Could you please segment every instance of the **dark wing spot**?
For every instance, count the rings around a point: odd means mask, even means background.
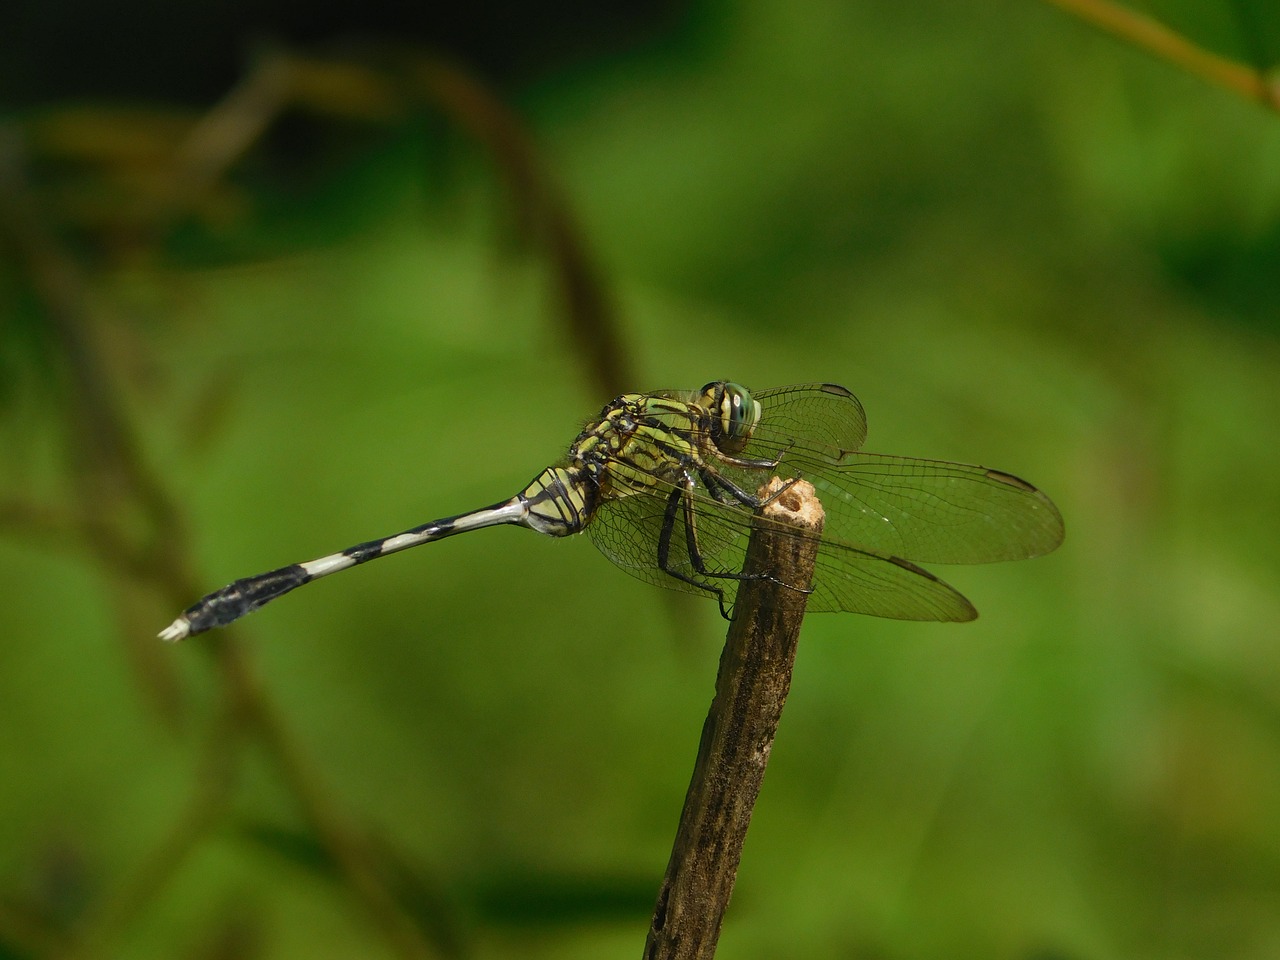
[[[991,479],[1024,491],[1034,493],[1038,492],[1037,488],[1018,477],[1001,471],[989,469],[986,472],[986,476]]]

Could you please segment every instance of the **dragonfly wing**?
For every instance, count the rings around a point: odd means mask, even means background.
[[[806,450],[831,456],[861,448],[867,437],[866,413],[858,399],[846,388],[832,384],[804,384],[771,389],[752,394],[761,405],[760,424],[743,457],[754,459],[774,459],[787,448]]]
[[[660,540],[666,519],[668,497],[675,488],[668,484],[659,484],[656,495],[643,493],[603,502],[587,528],[587,533],[603,554],[628,573],[648,583],[705,596],[722,590],[728,605],[735,594],[736,580],[722,575],[735,574],[741,570],[749,536],[750,514],[697,496],[695,525],[698,560],[708,576],[698,570],[690,554],[683,509],[678,510],[673,522],[666,570],[661,565],[659,559]],[[681,579],[673,572],[707,584],[705,588]]]
[[[666,497],[640,494],[604,503],[586,531],[602,552],[628,573],[648,583],[705,596],[722,591],[726,605],[732,605],[739,581],[732,576],[742,571],[753,518],[751,511],[739,505],[725,504],[701,495],[694,495],[696,544],[699,561],[708,575],[698,571],[687,545],[683,511],[675,516],[666,571],[658,563],[659,543],[666,513]],[[808,610],[815,612],[850,612],[902,620],[967,621],[978,615],[970,603],[953,588],[926,571],[906,561],[823,540],[818,555]],[[757,522],[771,525],[775,536],[800,536],[789,526],[757,517]],[[681,579],[672,572],[697,580],[705,588]]]
[[[1064,540],[1063,520],[1053,502],[1033,486],[1012,475],[978,466],[863,453],[847,453],[836,462],[799,455],[787,458],[786,467],[813,483],[827,513],[827,536],[862,549],[925,563],[979,563],[1030,558],[1050,552]]]
[[[871,552],[931,563],[976,563],[1029,558],[1050,552],[1063,541],[1063,523],[1057,508],[1044,494],[1016,476],[978,466],[857,452],[867,436],[865,415],[855,396],[840,386],[820,384],[769,389],[756,395],[762,406],[761,422],[742,457],[763,460],[780,458],[779,475],[801,476],[813,483],[827,513],[827,537]],[[754,473],[727,466],[720,468],[749,490]]]
[[[859,550],[840,543],[824,540],[819,550],[808,610],[814,612],[849,612],[893,619],[923,621],[968,621],[977,618],[977,611],[965,597],[948,584],[913,563],[895,557]]]

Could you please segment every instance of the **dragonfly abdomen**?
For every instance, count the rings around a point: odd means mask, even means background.
[[[306,568],[306,564],[297,563],[257,576],[238,580],[205,597],[184,611],[182,615],[160,634],[161,639],[173,641],[217,627],[226,626],[268,602],[311,581],[314,577]]]
[[[241,579],[205,597],[190,607],[159,635],[163,640],[174,641],[231,623],[288,592],[314,580],[393,553],[474,529],[501,524],[518,524],[541,530],[529,517],[529,504],[522,495],[480,510],[430,522],[392,536],[365,542],[317,559],[295,564],[253,577]]]

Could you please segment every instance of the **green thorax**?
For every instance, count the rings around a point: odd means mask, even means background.
[[[701,460],[711,446],[708,412],[695,403],[674,397],[644,394],[628,394],[620,397],[605,407],[598,418],[587,426],[570,447],[567,456],[569,467],[579,469],[597,483],[602,497],[621,497],[646,491],[660,481],[671,482]]]

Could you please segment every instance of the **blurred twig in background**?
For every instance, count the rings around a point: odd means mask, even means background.
[[[318,58],[283,52],[266,55],[238,87],[194,126],[180,148],[171,183],[156,216],[162,224],[193,208],[260,139],[274,120],[289,108],[300,108],[331,117],[380,123],[404,122],[412,110],[426,107],[440,112],[487,151],[507,186],[519,235],[544,250],[556,278],[559,302],[553,316],[564,320],[566,343],[583,354],[581,368],[593,373],[592,394],[613,397],[634,386],[616,315],[566,200],[542,163],[535,146],[515,113],[471,74],[447,60],[401,49],[380,52],[376,64]]]
[[[1046,0],[1108,33],[1145,50],[1209,82],[1280,113],[1280,78],[1263,63],[1251,67],[1208,51],[1156,19],[1109,0]]]
[[[0,208],[8,242],[21,260],[42,307],[61,366],[68,463],[78,498],[74,511],[82,540],[108,573],[128,575],[178,608],[198,590],[186,556],[181,512],[148,466],[116,391],[112,372],[92,338],[99,325],[89,308],[88,283],[73,258],[49,232],[24,176],[20,137],[8,130],[0,140]],[[109,952],[118,935],[158,896],[182,862],[225,813],[235,766],[247,733],[265,747],[314,831],[343,870],[346,880],[400,957],[421,958],[436,954],[395,904],[357,830],[343,818],[283,728],[235,638],[222,637],[203,647],[214,658],[222,702],[194,778],[191,798],[168,834],[131,876],[89,906],[63,952],[68,956],[99,956]],[[146,665],[162,672],[143,676],[145,686],[173,691],[171,668],[151,657]],[[127,646],[138,642],[139,624],[125,619],[120,632]]]
[[[157,249],[174,227],[200,211],[285,111],[300,107],[334,117],[403,124],[413,109],[438,109],[485,148],[507,180],[521,233],[547,252],[559,287],[567,341],[585,352],[579,368],[593,372],[594,389],[617,394],[627,379],[615,320],[567,206],[552,184],[514,113],[462,69],[427,56],[398,52],[392,68],[279,53],[267,55],[223,101],[185,129],[169,120],[153,128],[142,177],[117,177],[138,189],[143,203],[119,205],[123,217],[98,222],[105,247]],[[97,341],[106,325],[92,276],[50,225],[57,222],[28,176],[30,136],[14,124],[0,129],[0,238],[33,294],[54,366],[66,470],[75,497],[66,505],[12,499],[0,505],[0,527],[11,536],[34,542],[81,546],[113,581],[125,581],[163,599],[165,609],[178,609],[198,595],[205,580],[193,571],[182,510],[150,463],[122,393],[121,374]],[[264,749],[323,851],[395,955],[409,959],[455,954],[454,921],[396,901],[404,880],[370,846],[361,827],[350,821],[291,737],[233,633],[200,643],[212,660],[220,697],[191,780],[191,794],[164,837],[125,879],[111,882],[67,928],[42,920],[43,910],[0,909],[0,940],[35,954],[102,957],[162,892],[194,849],[227,817],[244,751],[253,743]],[[182,728],[189,707],[170,660],[160,656],[149,625],[122,609],[119,633],[140,679],[172,729]],[[106,178],[140,157],[130,144],[101,157]],[[75,121],[63,117],[60,137],[36,137],[45,148],[75,141]],[[89,113],[80,116],[100,137],[111,129]],[[430,882],[416,877],[415,888],[428,890]]]

